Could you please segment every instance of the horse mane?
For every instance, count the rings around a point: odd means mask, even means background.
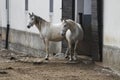
[[[35,22],[38,24],[43,21],[44,22],[48,22],[46,20],[36,15],[34,15],[35,17]]]
[[[67,19],[66,21],[69,25],[76,25],[75,21],[71,20],[72,19]],[[73,27],[74,27],[75,26],[73,26]]]
[[[34,15],[35,19],[35,23],[39,29],[40,31],[41,29],[42,25],[41,27],[42,24],[47,24],[45,23],[50,24],[49,22],[48,22],[44,19],[36,15]]]

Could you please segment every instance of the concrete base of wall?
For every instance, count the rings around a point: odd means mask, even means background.
[[[43,40],[41,39],[39,34],[32,33],[28,32],[22,31],[11,29],[10,28],[9,39],[9,49],[15,51],[20,52],[34,56],[44,57],[45,55],[45,46]],[[51,54],[54,53],[60,53],[61,51],[61,42],[50,42],[49,50]],[[4,48],[5,46],[5,42],[6,36],[5,38],[6,30],[5,28],[1,28],[2,30],[2,38],[0,42],[0,47]]]
[[[0,37],[2,32],[2,31],[0,27]]]
[[[36,49],[29,47],[24,46],[20,44],[14,43],[10,43],[9,41],[9,50],[10,50],[21,53],[28,55],[34,56],[37,57],[45,57],[45,51],[38,49]],[[5,46],[5,41],[0,41],[0,48],[3,48],[4,50]]]
[[[116,73],[120,74],[120,48],[110,46],[104,45],[103,52],[103,62],[104,66],[109,67],[115,71]]]

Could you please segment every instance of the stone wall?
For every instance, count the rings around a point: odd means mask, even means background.
[[[120,10],[117,9],[120,8],[120,4],[119,6],[120,0],[110,0],[112,1],[107,0],[103,0],[103,4],[104,2],[103,7],[104,7],[103,12],[104,17],[103,18],[104,23],[103,24],[103,33],[104,31],[103,36],[104,34],[103,39],[104,42],[103,47],[103,62],[105,66],[109,67],[115,71],[120,74],[120,21],[119,23],[120,19],[119,17],[118,17],[120,13]]]
[[[0,39],[1,41],[2,33],[2,28],[0,26]]]
[[[45,46],[43,40],[41,39],[39,34],[32,33],[23,31],[16,30],[14,29],[10,29],[9,38],[9,44],[8,48],[11,50],[15,51],[20,52],[31,55],[36,56],[42,57],[45,56]],[[61,52],[61,42],[50,42],[50,47],[49,45],[50,50],[49,48],[51,54],[53,53],[57,53]],[[5,45],[6,33],[6,28],[2,28],[2,40],[0,41],[0,45],[3,49]]]
[[[103,63],[105,67],[108,67],[112,69],[119,74],[120,74],[120,48],[115,47],[111,46],[104,45],[103,50],[104,54],[103,55]]]

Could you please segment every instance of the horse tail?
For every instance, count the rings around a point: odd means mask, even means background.
[[[80,30],[80,36],[81,34],[80,40],[84,40],[84,30],[82,26],[80,25],[82,24],[77,23],[78,26]]]

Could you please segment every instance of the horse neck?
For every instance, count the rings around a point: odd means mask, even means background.
[[[48,27],[49,27],[50,23],[45,21],[38,21],[40,22],[35,24],[40,32],[41,31],[42,31],[43,28]]]
[[[71,24],[70,22],[69,27],[70,31],[73,32],[76,30],[76,26],[77,26],[75,23]]]

